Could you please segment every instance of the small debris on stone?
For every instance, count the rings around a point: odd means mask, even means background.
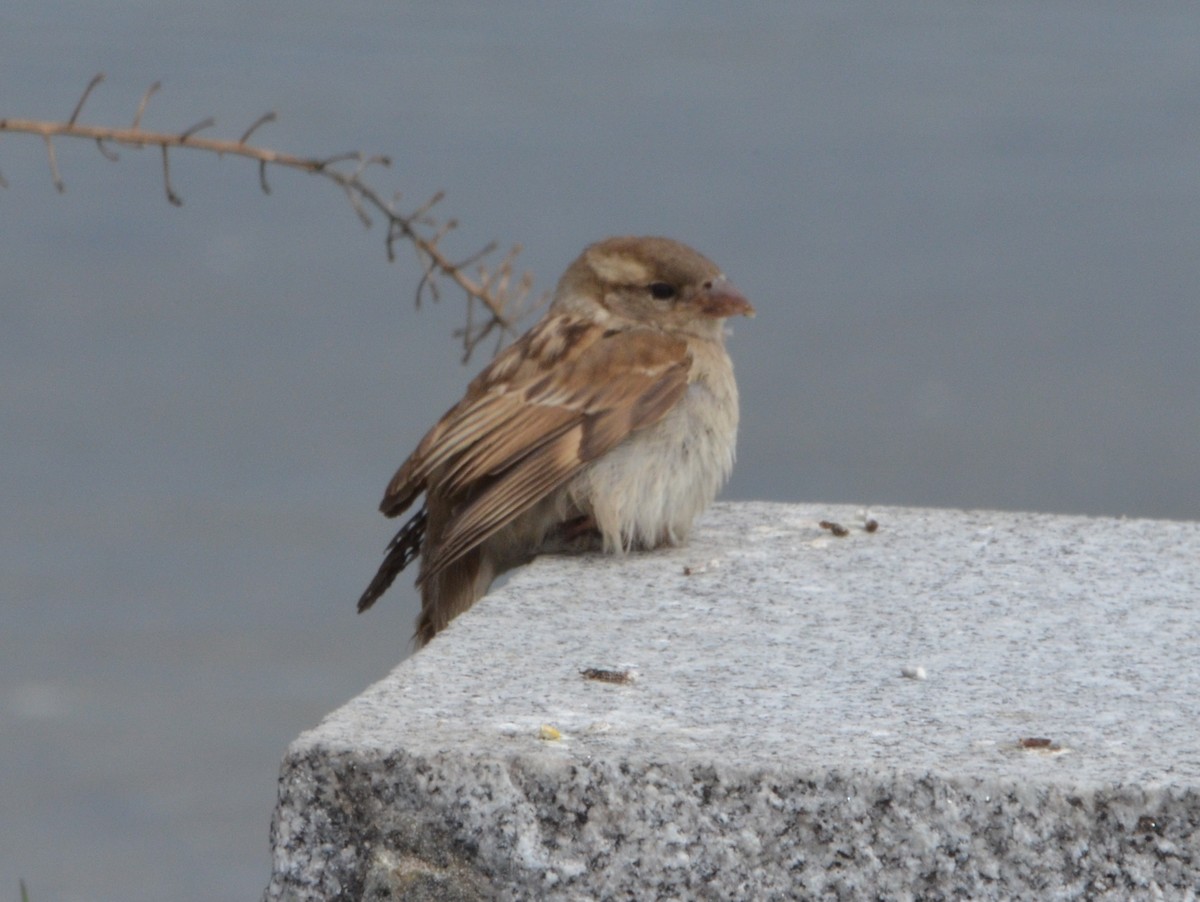
[[[1041,749],[1050,748],[1054,746],[1053,742],[1050,738],[1042,737],[1026,737],[1019,740],[1020,744],[1023,748],[1036,749]]]
[[[579,671],[585,679],[614,684],[627,684],[633,682],[634,676],[632,670],[618,670],[598,668],[587,668]]]
[[[1018,747],[1028,753],[1055,756],[1063,755],[1069,753],[1072,749],[1062,746],[1048,737],[1026,737],[1018,740]]]

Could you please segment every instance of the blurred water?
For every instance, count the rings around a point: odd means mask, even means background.
[[[579,10],[530,4],[292,4],[271,11],[234,3],[15,3],[0,11],[0,115],[65,119],[92,73],[108,73],[82,120],[126,125],[149,82],[164,80],[145,125],[175,131],[215,114],[214,135],[233,137],[268,108],[282,117],[256,136],[274,148],[316,155],[357,148],[395,157],[374,183],[419,203],[439,187],[462,227],[454,249],[467,253],[491,239],[525,244],[523,259],[545,289],[586,242],[619,231],[672,234],[712,255],[758,306],[758,319],[737,325],[733,345],[744,401],[739,466],[725,497],[995,507],[1191,519],[1200,515],[1200,302],[1200,166],[1200,10],[1107,3],[813,3],[735,8],[721,3],[608,4]],[[362,619],[352,607],[391,533],[373,509],[392,470],[467,381],[449,334],[463,316],[456,297],[415,314],[411,261],[386,266],[379,229],[365,233],[336,191],[303,176],[277,172],[265,198],[251,164],[176,153],[171,166],[183,209],[164,203],[157,154],[125,150],[115,166],[86,144],[56,144],[67,193],[54,193],[39,140],[0,136],[0,267],[0,597],[0,899],[25,878],[35,899],[252,898],[265,885],[276,765],[289,739],[399,661],[412,625],[413,593],[404,587]]]

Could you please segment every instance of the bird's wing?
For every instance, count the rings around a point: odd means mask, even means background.
[[[589,462],[609,451],[633,432],[660,421],[685,392],[691,360],[685,341],[648,328],[610,329],[595,323],[555,316],[541,323],[475,379],[463,400],[442,418],[396,475],[381,506],[385,513],[402,511],[423,488],[451,502],[453,512],[435,547],[428,547],[422,570],[423,579],[441,570],[565,483]]]

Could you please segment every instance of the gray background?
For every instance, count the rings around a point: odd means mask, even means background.
[[[65,119],[92,73],[108,73],[81,120],[125,126],[148,83],[164,80],[144,124],[173,131],[215,114],[214,136],[233,137],[268,108],[281,114],[258,142],[305,155],[356,149],[393,155],[395,166],[370,180],[417,203],[441,187],[462,227],[451,247],[466,254],[490,239],[520,243],[542,289],[588,241],[617,232],[668,233],[712,255],[759,308],[757,320],[736,323],[732,345],[744,398],[739,463],[725,498],[983,507],[1192,519],[1200,515],[1200,252],[1200,12],[1186,4],[1000,3],[607,4],[575,9],[534,4],[35,3],[19,0],[0,11],[0,115]],[[413,312],[414,266],[385,264],[380,229],[365,232],[332,186],[278,171],[265,198],[252,163],[191,153],[172,157],[182,210],[165,204],[156,152],[124,150],[114,166],[87,143],[56,143],[67,194],[53,192],[40,140],[1,135],[0,457],[0,898],[14,898],[22,876],[36,899],[230,899],[256,896],[268,877],[268,828],[277,764],[288,739],[392,667],[407,650],[415,597],[406,585],[361,619],[352,607],[391,532],[374,507],[393,469],[470,378],[449,335],[464,314],[457,298]]]

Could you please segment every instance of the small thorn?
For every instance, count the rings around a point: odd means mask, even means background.
[[[105,79],[104,73],[97,73],[91,80],[85,89],[76,106],[68,122],[68,126],[73,126],[78,118],[85,103],[93,89]]]
[[[277,117],[275,111],[271,111],[261,116],[244,132],[239,141],[239,144],[245,144],[256,129],[269,122],[275,121]]]
[[[215,118],[209,117],[192,126],[179,135],[179,141],[185,142],[196,133],[215,124]]]
[[[96,138],[96,144],[101,154],[108,160],[112,162],[116,162],[119,161],[119,155],[106,146],[101,138]]]
[[[136,111],[132,126],[134,130],[140,129],[140,124],[143,114],[151,96],[161,88],[161,82],[155,81],[142,96]]]
[[[51,171],[53,183],[58,193],[65,193],[65,185],[61,177],[58,167],[53,143],[49,136],[44,137],[47,150]]]
[[[174,191],[170,181],[168,148],[163,144],[162,150],[164,185],[168,201],[175,206],[182,206],[182,200]]]

